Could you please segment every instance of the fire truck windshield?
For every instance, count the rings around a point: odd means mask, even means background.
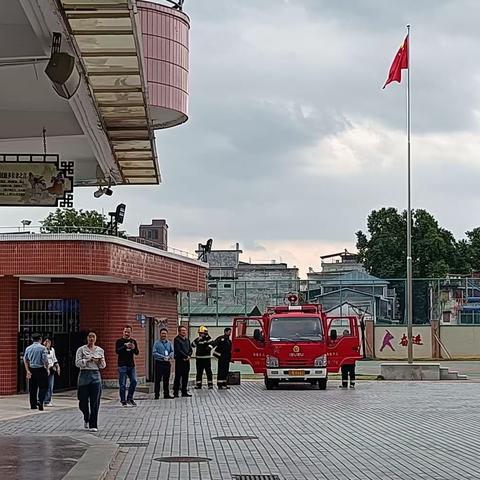
[[[318,317],[274,317],[271,322],[270,331],[270,341],[290,341],[294,342],[303,341],[319,341],[323,340],[323,333],[321,321]]]

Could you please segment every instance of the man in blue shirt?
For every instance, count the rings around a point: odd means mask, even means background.
[[[153,348],[153,355],[155,362],[155,380],[154,385],[155,399],[159,399],[160,391],[160,383],[163,378],[163,384],[164,398],[167,399],[173,398],[169,392],[169,384],[171,368],[171,361],[173,358],[174,353],[172,343],[166,339],[168,332],[166,328],[162,328],[160,331],[160,340],[155,341]]]
[[[39,334],[33,334],[32,337],[33,343],[27,347],[24,353],[24,362],[28,381],[29,379],[29,394],[31,409],[38,409],[43,411],[44,402],[48,387],[48,364],[47,349],[42,343],[42,336]]]

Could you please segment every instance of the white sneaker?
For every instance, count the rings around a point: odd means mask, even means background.
[[[88,422],[84,422],[84,428],[87,429],[89,428],[89,426]]]
[[[98,429],[96,428],[90,428],[89,431],[92,432],[98,432]]]
[[[52,402],[47,402],[49,403],[45,403],[44,406],[47,407],[52,407],[54,406]]]

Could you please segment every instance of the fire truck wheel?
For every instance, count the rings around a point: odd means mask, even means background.
[[[319,390],[326,390],[327,386],[327,380],[326,378],[324,379],[319,379],[318,382]]]
[[[265,386],[267,390],[271,390],[278,386],[278,381],[270,379],[267,377],[265,377]]]

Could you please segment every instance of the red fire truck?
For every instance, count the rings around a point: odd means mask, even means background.
[[[272,389],[278,386],[280,382],[308,382],[313,385],[318,384],[320,390],[325,390],[327,386],[328,373],[337,373],[343,364],[350,364],[361,358],[358,318],[354,316],[327,316],[320,304],[307,304],[303,305],[287,305],[271,307],[260,317],[242,317],[234,319],[232,342],[232,360],[251,365],[255,373],[263,373],[266,389]]]

